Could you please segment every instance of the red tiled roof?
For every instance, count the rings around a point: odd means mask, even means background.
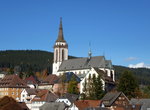
[[[83,110],[88,107],[89,107],[89,106],[88,102],[84,101],[76,101],[75,104],[79,109],[79,110]]]
[[[98,100],[79,100],[75,102],[75,104],[79,109],[80,110],[84,110],[85,108],[92,107],[99,107],[102,101]]]
[[[37,84],[37,82],[33,76],[31,76],[27,78],[26,77],[25,81],[28,85],[28,83]]]
[[[20,79],[18,75],[14,74],[15,75],[7,75],[1,80],[0,81],[0,88],[28,88],[28,87],[25,82],[21,79]]]
[[[86,100],[85,99],[86,103],[87,101],[91,108],[92,107],[99,107],[102,101],[100,100]]]
[[[54,84],[55,81],[58,80],[58,76],[54,75],[55,74],[51,74],[47,76],[47,77],[44,81],[44,82],[48,82],[50,84]]]

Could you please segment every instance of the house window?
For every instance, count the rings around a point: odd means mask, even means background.
[[[14,92],[12,92],[12,95],[14,95]]]

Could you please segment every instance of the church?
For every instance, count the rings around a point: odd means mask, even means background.
[[[60,22],[58,36],[54,46],[54,50],[53,67],[53,71],[52,73],[58,76],[66,72],[72,72],[78,76],[81,80],[80,89],[80,93],[84,92],[83,91],[83,88],[85,80],[87,80],[89,76],[90,75],[97,74],[95,75],[101,74],[102,76],[102,78],[103,88],[108,91],[114,87],[115,81],[115,74],[113,66],[111,60],[107,60],[106,61],[105,56],[92,56],[92,54],[90,50],[89,52],[89,56],[87,57],[80,58],[68,59],[68,45],[65,39],[64,38],[63,32],[62,19],[60,19]]]

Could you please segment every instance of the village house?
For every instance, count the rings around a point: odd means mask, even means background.
[[[14,74],[15,75],[6,75],[0,82],[0,98],[6,96],[8,96],[13,98],[18,101],[20,101],[20,96],[23,89],[28,88],[29,88],[26,84],[22,79],[20,79],[18,75]]]
[[[150,99],[136,99],[132,98],[130,101],[130,103],[133,107],[137,107],[135,106],[137,105],[141,106],[141,109],[139,110],[150,110]]]
[[[56,81],[59,79],[58,76],[57,76],[53,74],[49,74],[46,78],[45,80],[40,83],[39,82],[38,89],[46,89],[50,91],[53,91],[53,87]]]
[[[35,77],[31,75],[30,77],[24,79],[24,80],[27,84],[27,86],[29,86],[31,88],[37,88],[38,86],[38,82]]]
[[[29,109],[34,110],[39,110],[40,107],[44,104],[48,102],[55,102],[58,97],[58,96],[48,90],[41,90],[43,89],[39,90],[35,97],[30,101],[32,102],[27,104],[27,105]]]
[[[102,99],[103,107],[105,107],[111,110],[141,110],[141,105],[137,104],[134,105],[130,104],[130,102],[128,98],[127,98],[123,92],[110,92],[106,93],[106,94]]]
[[[71,104],[73,104],[79,97],[79,95],[72,94],[68,93],[67,93],[63,95],[56,100],[56,102],[64,102],[67,106],[71,106]]]
[[[21,93],[20,101],[23,102],[27,103],[31,103],[32,99],[36,96],[39,91],[38,89],[28,88],[24,89],[23,90]]]

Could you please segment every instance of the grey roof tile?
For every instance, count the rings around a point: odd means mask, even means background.
[[[134,105],[139,104],[141,104],[142,105],[141,110],[147,110],[147,108],[150,108],[150,99],[131,99],[130,102],[130,104],[136,104]]]
[[[106,106],[111,106],[116,99],[123,93],[121,92],[110,92],[106,94],[102,99],[103,102],[104,100],[103,104]],[[110,103],[105,103],[105,101],[108,101]]]
[[[95,57],[91,57],[90,60],[87,56],[87,58],[81,58],[71,59],[63,61],[61,65],[60,66],[59,71],[73,70],[88,69],[92,67],[100,67],[98,68],[102,67],[102,68],[106,67],[106,61],[104,56],[97,56]]]
[[[46,103],[40,107],[40,110],[65,110],[66,106],[64,103],[60,102],[53,102],[49,103]]]

